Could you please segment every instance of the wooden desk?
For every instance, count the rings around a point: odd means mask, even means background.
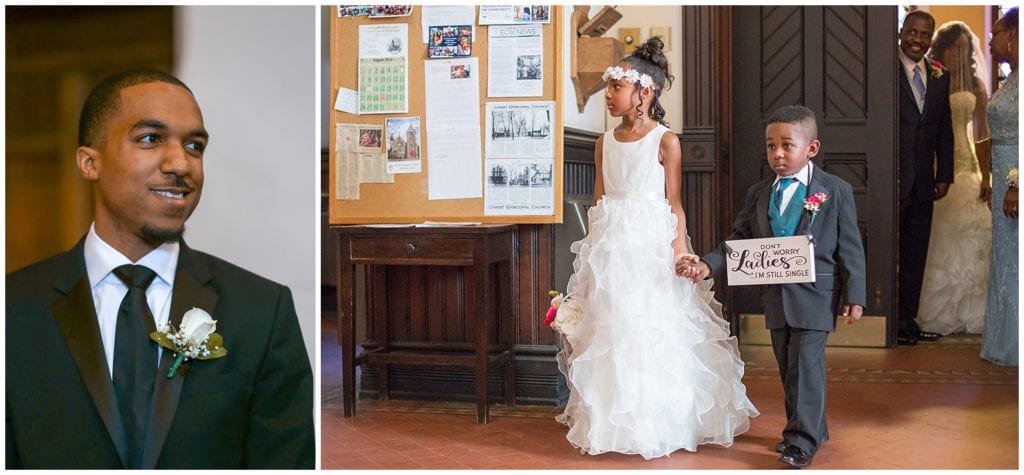
[[[336,226],[331,228],[337,236],[339,280],[337,289],[339,341],[342,349],[343,408],[345,417],[354,416],[356,397],[355,367],[364,362],[381,363],[380,398],[387,398],[387,367],[389,363],[465,366],[475,368],[475,382],[478,423],[486,424],[489,419],[488,373],[491,365],[502,365],[505,369],[505,404],[512,407],[515,399],[514,362],[515,323],[513,313],[511,267],[516,226],[503,224],[466,227],[409,228],[375,228],[364,226]],[[396,352],[388,352],[389,335],[386,317],[381,309],[370,308],[368,317],[381,324],[376,326],[382,331],[379,348],[356,358],[355,285],[355,268],[356,264],[400,266],[406,265],[467,266],[467,317],[474,353],[470,356],[451,354]],[[500,347],[492,357],[488,343],[489,307],[495,310],[501,322]],[[495,302],[489,286],[492,266],[497,268],[501,296],[507,297],[507,303]]]

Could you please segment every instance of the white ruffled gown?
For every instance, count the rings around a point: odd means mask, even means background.
[[[664,456],[680,448],[693,451],[701,444],[731,445],[735,437],[749,429],[749,418],[760,415],[747,397],[741,380],[744,368],[735,338],[729,336],[728,323],[721,317],[721,305],[713,299],[710,280],[696,284],[675,275],[671,242],[676,237],[676,218],[664,196],[664,170],[658,159],[659,143],[667,128],[660,125],[642,139],[628,143],[617,142],[610,130],[603,138],[603,177],[606,195],[589,212],[590,229],[587,237],[573,244],[575,274],[570,278],[566,295],[578,300],[585,310],[579,322],[563,329],[559,364],[570,388],[569,400],[558,421],[570,426],[566,438],[585,454],[612,452],[641,455],[646,459]]]
[[[954,138],[954,181],[945,197],[934,204],[930,239],[917,320],[922,330],[946,335],[959,332],[981,333],[984,326],[984,318],[988,294],[992,231],[991,214],[985,202],[979,199],[981,176],[968,131],[975,107],[975,94],[968,91],[960,91],[949,96]]]

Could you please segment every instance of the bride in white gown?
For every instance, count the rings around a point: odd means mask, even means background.
[[[989,174],[990,147],[986,113],[988,91],[984,78],[987,71],[977,38],[963,22],[951,21],[942,25],[935,33],[929,57],[942,63],[950,77],[950,103],[954,140],[954,179],[945,198],[935,202],[932,223],[932,228],[917,320],[922,330],[945,335],[959,332],[982,333],[987,298],[991,244],[991,215],[986,203],[990,196]]]

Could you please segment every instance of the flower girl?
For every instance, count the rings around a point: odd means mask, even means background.
[[[570,389],[569,401],[557,420],[569,427],[567,439],[583,452],[593,455],[608,452],[638,454],[647,459],[663,456],[681,448],[694,452],[699,444],[731,445],[735,436],[748,430],[749,419],[758,415],[741,382],[743,367],[736,344],[706,281],[696,284],[675,274],[675,261],[689,254],[684,213],[681,201],[681,153],[679,140],[663,122],[665,112],[658,100],[666,81],[672,82],[661,40],[655,36],[606,72],[606,104],[610,115],[621,118],[621,123],[598,139],[595,151],[595,205],[589,211],[589,234],[573,245],[574,273],[551,325],[562,334],[563,347],[558,360]]]

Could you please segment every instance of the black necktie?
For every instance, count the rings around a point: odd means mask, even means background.
[[[788,186],[796,180],[795,178],[781,178],[778,183],[776,192],[774,200],[774,205],[779,211],[780,215],[782,214],[781,203],[782,203],[783,193]]]
[[[112,272],[130,288],[120,305],[117,316],[113,366],[113,383],[129,447],[129,468],[141,468],[144,442],[148,423],[150,405],[157,371],[157,346],[148,336],[150,332],[155,331],[155,322],[146,300],[146,290],[156,275],[150,268],[136,265],[122,265]]]

